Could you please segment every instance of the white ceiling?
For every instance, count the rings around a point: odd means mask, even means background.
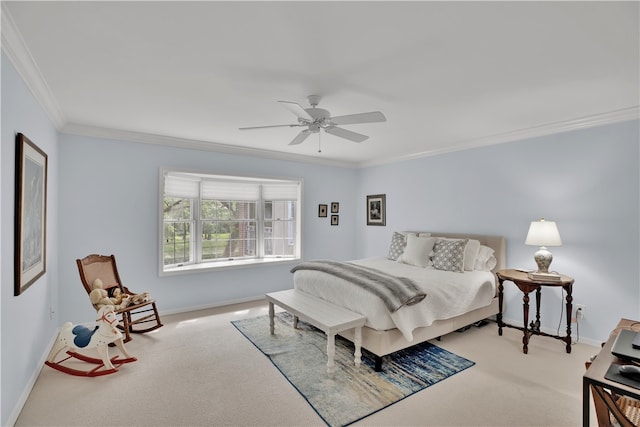
[[[639,2],[483,2],[311,1],[292,2],[142,1],[2,2],[2,44],[5,51],[61,131],[161,143],[287,158],[309,156],[308,160],[360,166],[496,143],[553,132],[637,118],[639,109]],[[313,135],[302,145],[288,146],[300,129],[284,128],[242,131],[238,127],[296,123],[296,117],[275,101],[295,101],[307,107],[306,95],[322,95],[321,107],[329,110],[333,116],[380,110],[387,116],[387,122],[343,126],[371,137],[359,144],[322,133],[322,153],[318,153],[318,136]]]

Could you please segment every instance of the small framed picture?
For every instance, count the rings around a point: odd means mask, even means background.
[[[367,195],[367,204],[366,208],[367,216],[367,225],[384,226],[386,225],[386,194],[380,194],[378,195]]]
[[[326,204],[319,204],[318,212],[318,216],[321,217],[327,217],[328,207]]]
[[[339,215],[331,215],[331,224],[332,226],[336,226],[339,225]]]
[[[339,213],[339,202],[332,202],[331,205],[331,213],[335,214],[338,213]]]

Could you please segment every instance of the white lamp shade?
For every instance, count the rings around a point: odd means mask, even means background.
[[[561,238],[557,227],[555,221],[546,221],[544,218],[539,221],[532,221],[526,238],[525,244],[535,246],[561,246],[562,244]]]

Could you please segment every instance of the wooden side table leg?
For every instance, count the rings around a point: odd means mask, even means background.
[[[335,369],[335,333],[327,333],[327,373],[330,375],[334,373]]]
[[[273,302],[269,302],[269,315],[270,335],[274,335],[275,324],[274,321],[275,310],[274,309],[274,304]]]
[[[523,298],[523,317],[524,321],[523,334],[523,353],[528,355],[528,345],[530,333],[528,327],[529,301],[530,300],[528,292],[525,292]]]
[[[567,327],[565,340],[566,346],[566,353],[571,353],[572,348],[571,347],[571,328],[572,306],[572,284],[564,287],[567,293],[566,300],[566,315]]]
[[[540,331],[540,324],[541,326],[540,317],[541,295],[541,288],[537,288],[536,291],[536,320],[531,322],[530,327],[531,331],[534,332],[539,333]]]
[[[362,354],[361,352],[362,334],[362,328],[360,327],[356,327],[355,330],[355,338],[354,343],[355,347],[354,356],[354,361],[356,368],[359,368],[361,364],[361,358]]]
[[[502,336],[503,332],[502,330],[503,328],[502,314],[503,310],[503,280],[499,279],[498,293],[499,305],[499,311],[497,315],[497,319],[498,329],[499,336]]]

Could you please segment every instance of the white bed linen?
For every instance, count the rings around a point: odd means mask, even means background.
[[[413,341],[413,329],[430,325],[436,320],[447,319],[490,304],[496,293],[494,273],[481,271],[467,271],[460,273],[437,270],[431,267],[423,268],[405,264],[382,257],[350,261],[352,263],[380,270],[393,275],[411,279],[427,293],[427,297],[420,303],[410,306],[405,306],[394,313],[389,312],[380,298],[357,286],[351,284],[347,281],[323,272],[310,270],[299,270],[294,273],[294,288],[316,296],[361,314],[367,317],[366,326],[378,330],[399,329],[407,341]]]

